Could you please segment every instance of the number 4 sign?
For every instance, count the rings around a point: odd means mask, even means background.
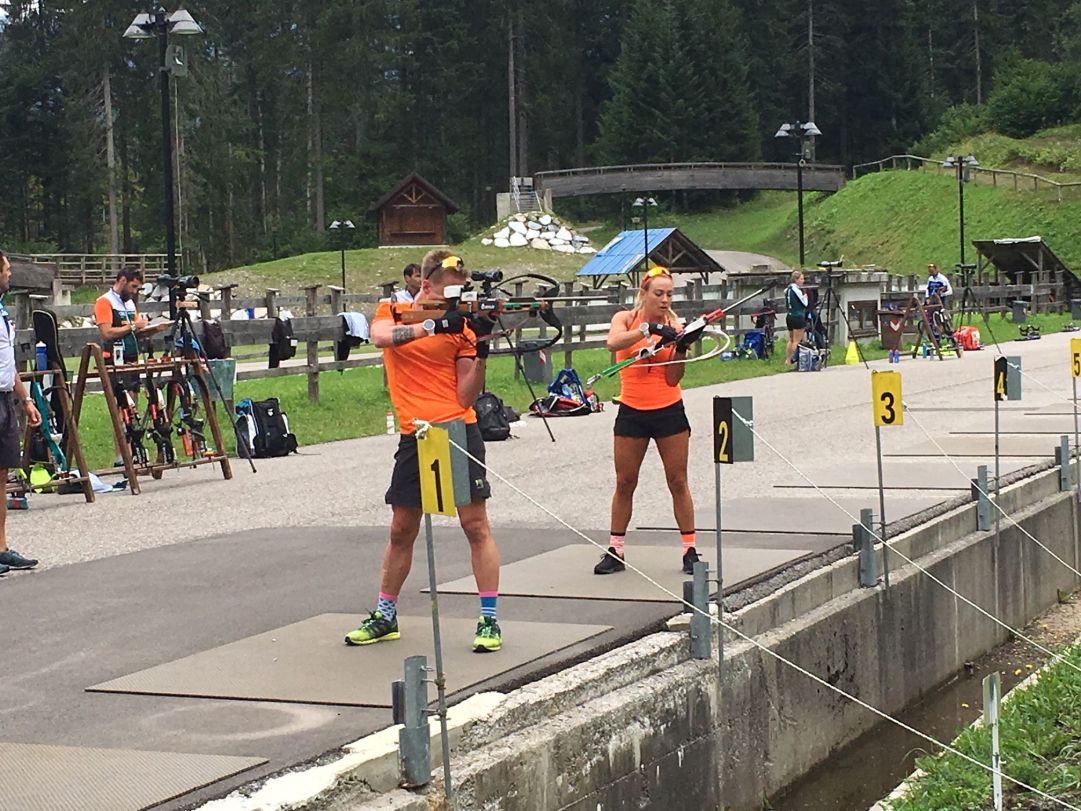
[[[874,416],[874,423],[876,427],[890,427],[903,425],[903,412],[900,373],[892,371],[873,371],[872,376],[872,401]]]

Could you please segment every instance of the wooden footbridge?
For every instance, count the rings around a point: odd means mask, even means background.
[[[778,190],[795,191],[797,187],[797,166],[793,163],[770,163],[762,162],[740,163],[696,162],[691,163],[642,164],[589,167],[539,172],[533,174],[533,187],[542,199],[628,192],[650,192],[687,189],[736,190]],[[807,164],[803,168],[803,188],[807,191],[836,192],[845,183],[845,168],[839,165]]]

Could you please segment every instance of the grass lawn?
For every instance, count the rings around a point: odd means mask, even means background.
[[[328,372],[320,375],[320,400],[314,404],[307,397],[307,378],[304,374],[263,380],[239,381],[234,390],[234,400],[249,398],[255,400],[277,397],[290,419],[290,425],[302,446],[377,434],[385,432],[385,414],[392,407],[384,387],[382,368],[359,368],[340,373]],[[784,371],[779,351],[771,360],[712,360],[688,365],[683,382],[685,388],[750,378]],[[104,397],[89,395],[84,404],[80,433],[90,467],[97,468],[110,466],[115,455]],[[487,388],[518,410],[525,413],[532,399],[524,379],[515,380],[513,357],[496,357],[489,362]],[[605,349],[575,352],[575,366],[583,379],[611,364],[610,355]],[[603,401],[608,401],[618,393],[619,385],[618,376],[598,381],[593,389]],[[230,450],[233,444],[230,429],[222,425]],[[544,394],[545,386],[534,383],[534,391],[540,396]],[[554,363],[562,363],[562,353],[555,353]]]
[[[1075,805],[1081,804],[1081,680],[1076,669],[1059,662],[1042,672],[1036,684],[1015,694],[1003,707],[1000,725],[1001,754],[1005,773],[1048,794]],[[913,781],[911,792],[891,804],[892,811],[981,811],[992,807],[991,773],[955,755],[921,757],[916,766],[927,773]],[[955,748],[982,763],[991,764],[990,731],[985,727],[967,729],[953,744]],[[1061,807],[1003,780],[1004,808],[1034,811]],[[1081,645],[1063,653],[1075,666],[1081,666]]]

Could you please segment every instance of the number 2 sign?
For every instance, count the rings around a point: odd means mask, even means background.
[[[903,413],[900,372],[886,371],[882,372],[874,371],[872,375],[872,403],[874,415],[874,423],[876,427],[890,427],[903,425]]]

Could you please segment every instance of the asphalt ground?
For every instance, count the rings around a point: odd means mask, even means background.
[[[78,496],[32,496],[30,511],[8,513],[10,545],[43,561],[38,571],[0,577],[0,615],[5,618],[4,656],[0,660],[0,741],[267,757],[268,764],[164,806],[184,807],[266,773],[304,762],[390,723],[386,709],[86,693],[86,687],[324,613],[360,614],[372,609],[388,514],[383,500],[396,438],[382,436],[306,448],[295,458],[258,461],[258,474],[238,462],[228,483],[213,468],[168,473],[161,481],[145,480],[143,495],[107,494],[88,506]],[[725,468],[723,499],[759,499],[764,516],[778,503],[798,518],[793,535],[814,535],[823,550],[844,536],[818,536],[813,521],[824,499],[811,488],[777,490],[773,485],[799,477],[791,463],[813,480],[820,469],[866,468],[875,461],[868,371],[844,366],[812,374],[794,373],[687,391],[685,398],[693,427],[690,479],[699,512],[709,512],[713,497],[711,398],[717,394],[754,396],[757,461]],[[610,458],[613,406],[599,415],[553,421],[554,445],[535,419],[515,428],[516,439],[488,446],[492,470],[533,498],[530,502],[493,474],[492,522],[504,561],[515,562],[580,540],[537,504],[603,543],[613,479]],[[902,371],[905,398],[913,408],[903,427],[882,430],[885,453],[927,441],[916,420],[940,438],[954,431],[991,431],[993,347],[957,360],[907,360],[898,367],[879,362],[873,367]],[[469,689],[509,689],[660,626],[675,609],[659,603],[513,597],[500,600],[501,618],[605,624],[614,631]],[[1005,351],[1024,357],[1024,402],[1002,404],[1010,427],[1024,427],[1027,412],[1062,404],[1069,393],[1068,335],[1047,335],[1040,341],[1005,345]],[[632,525],[664,526],[673,519],[661,467],[652,450],[643,468]],[[436,519],[440,583],[469,575],[468,550],[452,519]],[[402,614],[424,614],[428,607],[421,550],[400,602]],[[476,597],[447,594],[440,607],[449,616],[476,617]],[[671,543],[678,559],[678,537],[673,531],[632,532],[627,545]],[[891,501],[945,499],[951,493],[908,489],[889,492]],[[743,531],[732,542],[783,545],[785,539]],[[907,465],[949,465],[929,457],[895,462]],[[868,491],[830,490],[831,495],[865,497]],[[806,549],[805,537],[788,546]]]

